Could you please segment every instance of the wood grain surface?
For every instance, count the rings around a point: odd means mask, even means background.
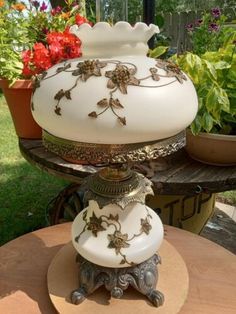
[[[39,230],[20,237],[6,244],[0,248],[0,314],[55,314],[56,312],[51,303],[48,295],[47,286],[47,269],[52,259],[61,247],[70,240],[70,230],[71,224],[67,223]],[[179,251],[187,266],[189,274],[189,291],[187,300],[179,314],[236,314],[236,256],[219,246],[201,237],[186,231],[171,227],[165,225],[166,233],[166,239]],[[128,314],[125,310],[125,303],[123,309],[123,314]],[[96,304],[94,304],[94,312],[96,312]]]
[[[202,192],[209,193],[213,193],[236,189],[236,167],[223,167],[206,165],[195,161],[189,157],[185,151],[182,150],[165,158],[161,158],[157,161],[147,162],[136,166],[137,170],[143,173],[152,180],[154,186],[154,191],[159,194],[170,195],[194,195]],[[88,165],[78,165],[65,161],[53,153],[46,150],[43,146],[41,140],[29,140],[19,139],[19,145],[20,151],[26,160],[40,168],[54,175],[62,177],[77,183],[81,183],[83,178],[92,173],[96,172],[98,168]]]

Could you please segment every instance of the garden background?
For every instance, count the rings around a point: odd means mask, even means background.
[[[18,138],[16,137],[9,111],[2,94],[0,96],[0,124],[1,128],[0,137],[0,245],[25,233],[49,225],[48,218],[48,212],[51,200],[69,183],[64,180],[59,179],[37,169],[25,161],[21,155],[18,148]],[[171,0],[169,1],[163,0],[156,1],[157,22],[164,26],[161,16],[165,13],[182,12],[209,9],[217,6],[231,13],[231,22],[235,14],[235,0],[225,0],[213,1],[197,0],[193,1],[187,0]],[[128,5],[129,21],[132,23],[141,19],[142,13],[142,1],[138,0],[130,0]],[[95,1],[89,0],[86,3],[87,15],[93,19],[95,14]],[[236,192],[233,191],[222,194],[223,199],[232,204],[236,204]],[[63,1],[56,0],[52,2],[53,6],[63,4]],[[117,3],[110,0],[106,3]]]

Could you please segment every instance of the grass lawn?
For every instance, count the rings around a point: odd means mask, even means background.
[[[230,205],[236,206],[236,191],[225,191],[227,192],[219,193],[218,198],[219,201],[226,203]]]
[[[0,245],[17,237],[23,234],[48,225],[46,214],[47,205],[67,183],[65,180],[59,179],[53,176],[43,172],[32,166],[24,160],[19,151],[18,146],[18,141],[7,105],[5,103],[4,99],[0,94],[0,124],[1,128],[0,135]]]

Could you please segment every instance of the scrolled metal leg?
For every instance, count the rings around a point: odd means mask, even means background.
[[[148,260],[140,264],[133,268],[131,273],[133,281],[132,279],[130,283],[136,290],[137,290],[141,293],[147,296],[149,300],[153,303],[154,306],[158,307],[164,304],[164,295],[160,292],[157,290],[155,290],[157,284],[158,278],[158,274],[157,265],[162,262],[161,261],[160,255],[156,254]]]
[[[162,305],[163,305],[164,301],[164,296],[161,292],[157,290],[154,290],[150,292],[151,293],[147,295],[148,299],[152,302],[154,306],[158,307]]]
[[[118,287],[114,287],[111,291],[111,296],[114,298],[120,299],[123,295],[123,291],[122,289]]]
[[[87,292],[82,288],[78,288],[80,289],[74,290],[71,294],[71,300],[73,304],[77,305],[83,302],[85,299],[87,295]]]
[[[80,283],[79,289],[72,291],[71,296],[71,300],[73,304],[77,304],[77,305],[81,303],[85,300],[87,296],[91,294],[101,286],[105,284],[106,277],[106,273],[101,273],[100,269],[101,267],[89,262],[83,258],[79,255],[77,255],[76,260],[76,261],[79,265],[80,269],[79,270],[79,285]]]
[[[156,254],[143,263],[131,267],[119,268],[110,268],[99,266],[88,261],[79,255],[77,257],[77,261],[79,265],[79,289],[72,292],[71,297],[72,304],[79,304],[85,300],[85,298],[96,290],[101,286],[104,285],[107,290],[110,291],[112,297],[117,298],[121,298],[124,292],[130,285],[150,300],[154,306],[158,307],[164,304],[164,297],[162,293],[157,290],[155,290],[158,278],[157,264],[161,263],[159,255]]]

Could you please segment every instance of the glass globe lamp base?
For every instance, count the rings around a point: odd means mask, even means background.
[[[123,292],[130,286],[144,295],[151,301],[154,306],[158,307],[164,304],[164,296],[160,291],[156,290],[156,287],[158,279],[158,271],[157,266],[161,261],[158,254],[154,255],[146,261],[132,267],[118,268],[112,268],[100,266],[92,263],[88,261],[78,254],[77,257],[77,261],[79,268],[79,288],[71,293],[71,300],[73,304],[80,304],[91,294],[100,287],[103,286],[109,291],[112,297],[116,298],[120,298],[123,296]]]
[[[163,238],[163,227],[158,215],[145,205],[146,194],[154,194],[151,187],[152,182],[143,176],[131,170],[127,164],[113,164],[88,177],[84,183],[84,203],[88,205],[75,219],[72,225],[72,242],[77,252],[77,262],[79,266],[79,288],[71,293],[71,300],[73,304],[79,304],[84,301],[86,297],[103,285],[110,292],[112,297],[121,298],[124,290],[131,286],[144,295],[157,307],[164,303],[164,295],[156,289],[158,278],[157,266],[160,262],[160,257],[156,253]]]

